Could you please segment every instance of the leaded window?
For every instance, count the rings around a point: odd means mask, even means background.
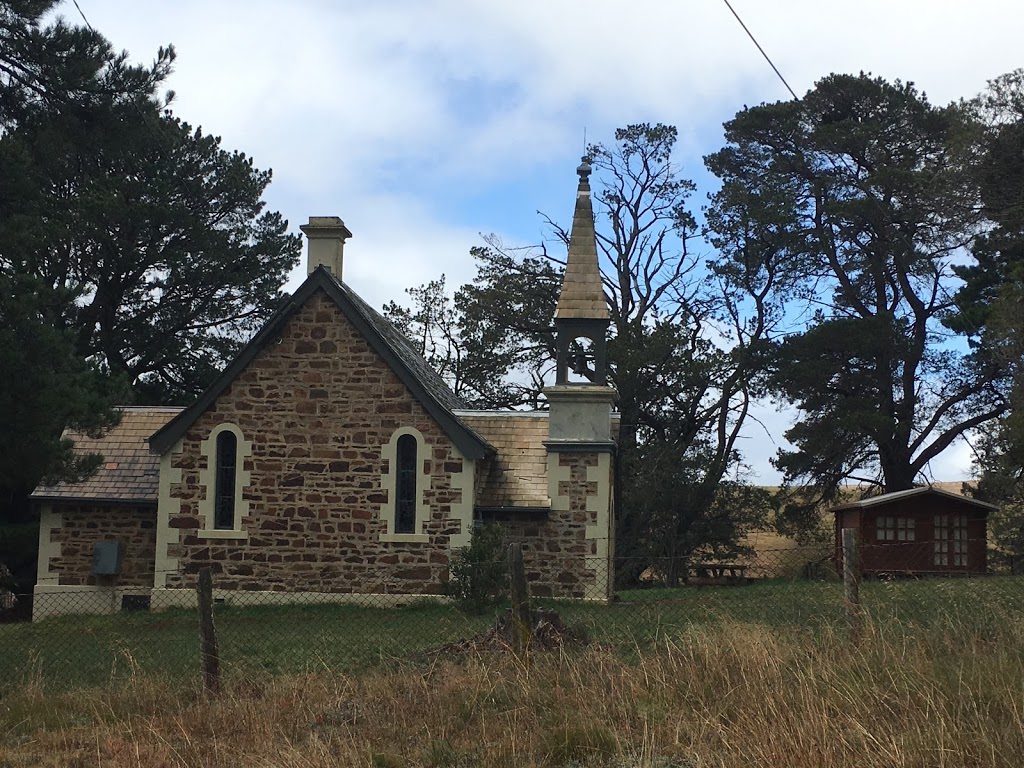
[[[237,438],[233,432],[225,430],[219,433],[216,440],[216,464],[214,510],[214,528],[220,530],[234,530],[235,518],[237,454]]]
[[[397,444],[397,477],[394,533],[415,533],[416,519],[417,447],[417,440],[413,435],[407,434],[399,437]]]

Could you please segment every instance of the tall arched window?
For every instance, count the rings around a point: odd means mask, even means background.
[[[395,518],[394,533],[415,533],[416,515],[417,455],[417,440],[412,434],[406,434],[399,437],[397,442],[396,461],[397,477],[395,507]]]
[[[214,528],[220,530],[230,530],[234,529],[235,517],[237,454],[237,438],[233,432],[225,430],[219,433],[216,440],[216,464],[214,510]]]

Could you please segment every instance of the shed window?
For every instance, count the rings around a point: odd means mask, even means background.
[[[397,476],[395,522],[394,532],[399,533],[414,533],[416,520],[417,442],[413,435],[407,434],[398,438],[397,445]]]
[[[888,516],[878,516],[876,523],[876,539],[880,541],[915,541],[916,527],[914,518],[910,517]]]
[[[237,455],[237,438],[233,432],[225,430],[219,433],[216,440],[216,465],[215,486],[214,529],[223,530],[230,530],[234,529],[235,515]]]
[[[936,515],[934,519],[934,551],[933,564],[939,566],[968,567],[968,543],[966,515]]]

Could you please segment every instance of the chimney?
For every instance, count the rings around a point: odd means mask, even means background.
[[[321,265],[331,272],[336,279],[342,280],[343,252],[345,240],[352,235],[340,217],[332,216],[310,216],[308,224],[300,226],[301,231],[305,234],[308,242],[307,263],[307,274],[311,274]]]

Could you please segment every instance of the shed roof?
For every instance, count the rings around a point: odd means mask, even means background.
[[[832,511],[837,512],[855,509],[862,509],[883,506],[917,496],[929,495],[953,500],[961,504],[974,506],[989,511],[999,509],[996,505],[974,499],[970,497],[933,487],[925,486],[873,496],[858,501],[850,502],[834,507]]]
[[[38,486],[30,497],[37,501],[99,501],[121,503],[156,503],[158,495],[159,471],[159,456],[150,451],[148,441],[150,436],[183,410],[179,407],[158,407],[124,406],[119,408],[122,417],[118,424],[98,439],[74,432],[65,432],[64,437],[73,440],[75,453],[97,453],[103,456],[103,462],[95,473],[79,483],[60,483]]]
[[[267,344],[274,339],[293,314],[319,289],[325,292],[448,435],[463,454],[473,459],[478,459],[493,451],[493,447],[454,414],[454,410],[467,406],[412,347],[402,333],[346,285],[321,266],[314,271],[196,402],[152,436],[150,446],[161,454],[169,449],[214,402]]]

